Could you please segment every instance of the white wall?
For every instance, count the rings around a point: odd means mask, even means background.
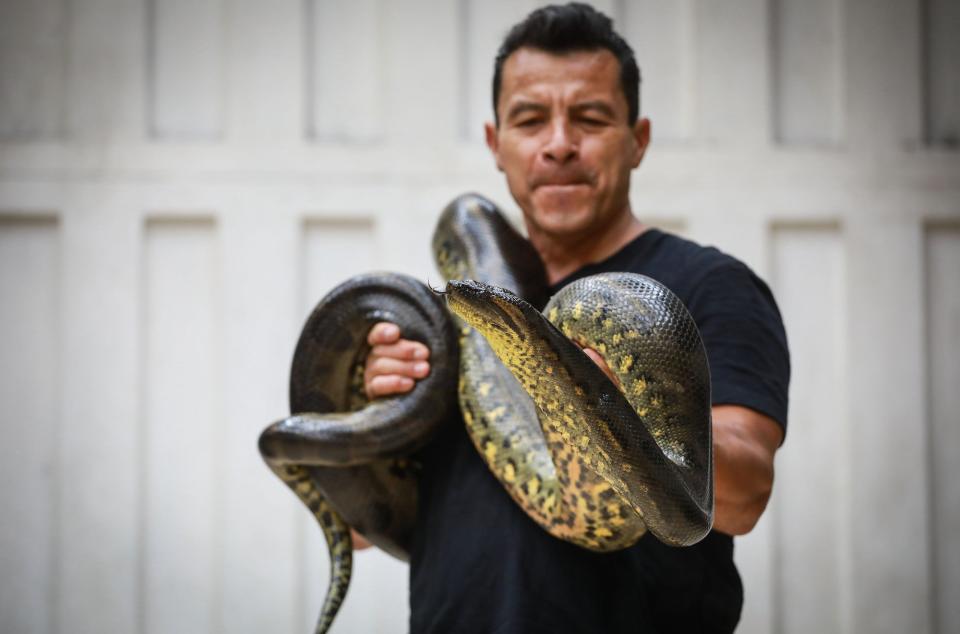
[[[288,363],[303,318],[323,291],[352,274],[375,267],[435,279],[427,244],[441,206],[460,191],[480,190],[509,207],[511,201],[480,140],[481,122],[488,117],[490,63],[499,37],[533,2],[167,0],[0,0],[0,432],[0,632],[309,632],[326,584],[326,551],[306,512],[261,463],[255,447],[259,430],[284,414]],[[959,445],[960,311],[960,8],[950,0],[611,0],[602,3],[637,49],[644,75],[642,108],[653,121],[654,141],[634,182],[633,205],[642,217],[733,252],[770,280],[783,310],[795,363],[790,425],[770,509],[754,532],[736,543],[747,596],[741,632],[957,633],[960,580]],[[380,553],[360,553],[352,588],[335,632],[405,632],[406,568]]]

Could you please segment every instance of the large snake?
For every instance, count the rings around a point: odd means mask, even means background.
[[[350,525],[389,553],[406,560],[416,514],[416,465],[408,459],[454,411],[452,394],[455,388],[468,433],[488,467],[527,515],[554,536],[598,552],[630,547],[648,530],[668,544],[686,546],[700,540],[711,529],[713,498],[709,371],[699,333],[681,301],[655,280],[635,274],[607,274],[580,279],[561,290],[540,313],[545,296],[545,275],[536,252],[485,198],[467,194],[453,201],[443,212],[432,242],[437,263],[448,283],[444,293],[434,292],[408,277],[387,274],[353,278],[324,298],[307,320],[294,355],[290,395],[292,416],[269,427],[261,434],[260,449],[268,465],[309,507],[323,528],[330,550],[331,582],[316,631],[326,632],[347,591],[351,566]],[[364,341],[371,326],[380,320],[398,323],[405,338],[422,341],[431,348],[431,372],[410,394],[367,403],[362,395],[362,369],[369,347]],[[597,349],[616,377],[615,384],[579,348]],[[442,301],[457,318],[449,319]]]

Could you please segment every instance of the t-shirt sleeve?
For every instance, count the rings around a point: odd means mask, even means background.
[[[734,404],[748,407],[770,417],[781,425],[785,434],[787,422],[788,388],[790,372],[789,356],[783,322],[772,294],[767,285],[744,264],[734,261],[714,268],[705,275],[690,299],[688,307],[700,330],[710,365],[713,405]]]

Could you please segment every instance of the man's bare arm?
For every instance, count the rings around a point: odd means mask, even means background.
[[[783,435],[782,428],[772,419],[751,409],[735,405],[719,405],[712,408],[713,424],[715,502],[714,529],[732,535],[742,535],[751,531],[766,507],[772,488],[774,476],[774,455],[782,440]]]

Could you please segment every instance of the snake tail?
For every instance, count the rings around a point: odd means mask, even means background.
[[[321,527],[327,542],[330,562],[330,583],[322,605],[315,630],[315,634],[323,634],[328,631],[346,596],[352,573],[352,540],[349,527],[330,505],[317,488],[314,480],[306,469],[296,466],[275,467],[271,465],[273,471],[296,495],[309,509]]]

